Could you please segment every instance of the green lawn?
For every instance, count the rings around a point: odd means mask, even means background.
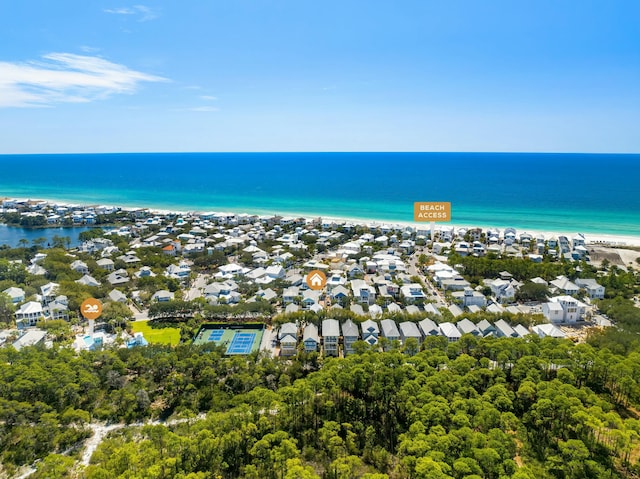
[[[132,323],[132,328],[134,332],[142,332],[146,340],[150,343],[155,343],[177,345],[180,340],[180,330],[177,328],[151,328],[148,321],[136,321]]]

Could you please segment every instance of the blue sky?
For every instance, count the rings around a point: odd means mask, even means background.
[[[469,1],[287,0],[190,0],[184,1],[22,0],[0,2],[0,153],[172,151],[528,151],[559,152],[640,152],[640,28],[640,1],[539,0]]]

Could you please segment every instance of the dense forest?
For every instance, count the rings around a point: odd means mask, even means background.
[[[479,339],[466,335],[457,344],[435,339],[424,344],[420,352],[398,349],[383,353],[367,351],[345,358],[323,359],[312,353],[288,361],[256,354],[246,357],[226,357],[213,346],[144,347],[76,353],[63,348],[0,349],[0,459],[7,474],[39,459],[34,478],[337,478],[521,479],[633,477],[638,470],[640,427],[636,406],[640,400],[640,356],[634,344],[620,346],[613,335],[595,334],[586,345],[553,339]],[[97,423],[129,424],[113,431],[97,448],[87,468],[78,465],[83,445]]]

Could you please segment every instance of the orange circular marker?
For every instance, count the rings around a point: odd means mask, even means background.
[[[326,284],[327,280],[326,275],[320,270],[311,270],[306,277],[306,282],[309,287],[313,290],[320,290],[324,288]]]
[[[95,320],[101,315],[102,311],[102,305],[100,301],[94,298],[87,298],[81,305],[81,312],[85,319],[91,320]]]

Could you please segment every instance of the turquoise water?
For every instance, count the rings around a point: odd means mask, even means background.
[[[614,234],[640,236],[640,197],[637,193],[637,184],[640,179],[640,155],[575,154],[411,153],[150,153],[144,154],[14,155],[0,155],[0,196],[56,199],[91,204],[110,204],[186,210],[227,210],[240,212],[320,215],[391,221],[412,221],[414,201],[451,201],[453,223],[537,230]]]

